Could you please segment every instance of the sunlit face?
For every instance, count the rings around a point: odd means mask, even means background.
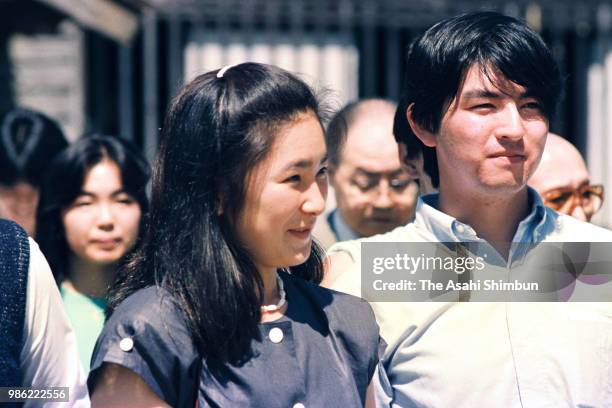
[[[120,260],[134,245],[138,235],[141,212],[138,202],[123,189],[120,171],[118,167],[113,161],[103,160],[87,171],[81,192],[70,206],[62,211],[62,219],[68,245],[73,254],[85,261],[100,265],[112,264]]]
[[[249,174],[245,200],[236,224],[237,234],[242,244],[246,247],[259,271],[297,265],[306,261],[310,254],[312,240],[311,233],[317,217],[324,211],[327,191],[326,149],[321,125],[314,113],[308,112],[300,115],[278,131],[267,158],[257,165]]]
[[[440,129],[432,143],[436,148],[440,172],[440,190],[450,186],[464,194],[495,194],[516,192],[526,187],[527,181],[539,163],[546,139],[548,128],[548,122],[542,111],[539,102],[528,94],[525,88],[507,80],[500,74],[493,77],[497,87],[485,76],[481,72],[479,66],[474,65],[469,68],[463,85],[460,89],[457,96],[443,117]]]
[[[574,217],[582,221],[589,221],[594,214],[594,205],[583,205],[583,203],[594,204],[601,201],[596,197],[591,195],[589,187],[590,183],[589,176],[584,160],[578,151],[567,142],[558,142],[559,136],[549,134],[546,148],[539,166],[529,181],[529,185],[538,191],[544,200],[545,204],[550,206],[557,211]],[[577,194],[581,200],[568,196],[573,193]]]
[[[409,221],[413,215],[417,197],[418,185],[414,180],[416,172],[411,172],[400,162],[399,149],[392,133],[393,116],[378,118],[371,117],[358,120],[350,126],[338,165],[332,170],[331,177],[335,192],[338,211],[349,227],[361,236],[369,236],[386,232]]]

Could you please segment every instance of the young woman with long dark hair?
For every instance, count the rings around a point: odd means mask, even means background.
[[[114,280],[118,270],[137,241],[143,216],[148,206],[145,188],[150,176],[150,170],[145,160],[131,144],[119,138],[105,135],[89,135],[80,139],[61,152],[51,163],[41,185],[39,205],[37,211],[37,227],[36,238],[50,265],[60,289],[66,312],[75,330],[81,362],[87,372],[96,340],[104,324],[107,292]]]
[[[110,301],[111,314],[95,349],[89,381],[93,407],[122,406],[226,407],[357,406],[365,404],[367,388],[378,361],[379,331],[367,302],[317,286],[323,275],[321,251],[310,235],[316,219],[324,209],[327,189],[326,154],[319,103],[308,86],[291,74],[273,66],[245,63],[199,76],[183,88],[172,103],[163,126],[160,149],[154,172],[150,222],[142,245],[129,264],[125,277],[115,289]]]

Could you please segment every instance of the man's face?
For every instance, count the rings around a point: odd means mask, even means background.
[[[339,165],[335,168],[331,167],[331,181],[335,189],[337,205],[341,215],[350,228],[361,236],[369,236],[385,232],[408,222],[414,215],[418,186],[413,180],[416,174],[411,174],[400,162],[398,148],[392,134],[392,117],[387,120],[372,118],[363,118],[352,124],[348,132],[347,139],[342,151]]]
[[[544,200],[545,204],[558,211],[583,221],[589,221],[601,204],[601,199],[592,193],[586,164],[578,151],[566,142],[558,142],[554,145],[547,148],[538,167],[533,176],[529,181],[529,185],[538,191]],[[548,143],[555,142],[555,135],[549,135]]]
[[[479,65],[472,65],[468,70],[465,80],[456,97],[442,118],[440,129],[435,138],[436,149],[440,171],[440,189],[466,195],[495,196],[513,194],[525,188],[527,181],[539,163],[546,139],[549,124],[543,113],[539,102],[528,94],[525,88],[507,80],[501,73],[492,76],[491,80],[481,73]]]

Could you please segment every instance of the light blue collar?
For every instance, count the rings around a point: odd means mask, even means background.
[[[433,235],[434,239],[441,242],[475,242],[486,243],[483,239],[479,237],[474,229],[469,225],[459,221],[455,218],[438,210],[439,193],[421,196],[417,203],[415,219],[414,223],[416,227]],[[554,220],[547,212],[542,200],[536,191],[528,187],[528,197],[531,207],[529,214],[520,222],[512,241],[524,243],[535,243],[541,241],[545,236],[547,231],[554,230]]]
[[[360,238],[360,235],[351,229],[344,220],[339,211],[336,208],[330,215],[330,224],[333,230],[336,235],[338,241],[345,241],[352,240]]]

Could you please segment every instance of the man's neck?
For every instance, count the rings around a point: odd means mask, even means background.
[[[508,257],[510,246],[520,222],[529,214],[528,191],[526,187],[511,195],[506,196],[469,195],[461,194],[460,199],[450,191],[445,195],[446,190],[441,187],[439,199],[439,210],[472,227],[478,236],[488,242],[504,257]]]

